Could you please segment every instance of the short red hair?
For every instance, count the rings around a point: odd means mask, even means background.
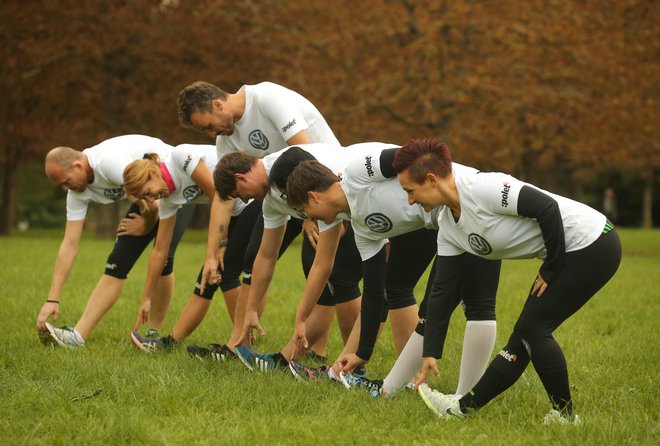
[[[451,155],[447,145],[433,138],[427,137],[423,137],[410,140],[397,151],[392,164],[398,174],[408,169],[411,180],[419,184],[424,183],[427,173],[432,173],[441,178],[445,178],[451,174],[452,170],[452,166]]]

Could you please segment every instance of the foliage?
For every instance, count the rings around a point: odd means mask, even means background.
[[[570,366],[573,392],[583,423],[580,427],[542,426],[541,421],[549,406],[538,377],[530,367],[517,384],[474,417],[463,421],[437,421],[417,396],[409,391],[390,401],[374,400],[365,393],[345,391],[341,386],[323,382],[304,385],[286,374],[250,374],[239,362],[221,364],[189,358],[183,350],[167,354],[143,355],[131,346],[127,333],[133,323],[146,268],[146,256],[136,265],[121,298],[96,329],[84,350],[74,352],[42,347],[35,333],[36,316],[44,299],[61,232],[28,233],[19,238],[0,239],[0,249],[4,254],[0,271],[7,298],[0,309],[5,334],[0,348],[0,436],[5,444],[331,444],[467,444],[658,444],[659,417],[657,382],[658,351],[649,340],[649,333],[659,316],[654,293],[657,281],[649,271],[657,270],[660,263],[659,231],[622,231],[625,259],[616,277],[590,303],[556,332]],[[261,351],[278,350],[291,333],[294,309],[304,283],[299,264],[299,245],[294,245],[279,262],[263,322],[268,335],[260,340]],[[60,324],[73,324],[84,308],[87,298],[99,277],[111,243],[85,239],[63,297]],[[498,298],[498,347],[506,342],[538,262],[532,261],[505,261]],[[204,250],[205,233],[187,233],[177,253],[175,294],[166,324],[170,328],[192,288]],[[440,379],[433,378],[432,384],[446,391],[452,391],[457,379],[464,319],[458,312],[452,320]],[[231,327],[219,295],[208,316],[188,341],[199,344],[226,340]],[[390,330],[386,330],[368,367],[372,377],[383,377],[394,359]],[[338,354],[340,338],[337,328],[332,329],[329,356]],[[46,271],[26,282],[25,271]]]
[[[323,2],[198,0],[143,0],[82,3],[76,0],[5,1],[0,4],[3,73],[0,83],[3,105],[0,117],[0,163],[5,175],[25,160],[38,160],[55,144],[86,148],[108,137],[126,133],[146,133],[173,143],[207,141],[206,137],[183,129],[177,123],[175,99],[180,88],[202,78],[233,92],[244,84],[269,80],[289,86],[311,99],[320,109],[344,144],[373,140],[401,143],[414,136],[436,135],[450,144],[456,160],[486,170],[503,170],[554,191],[581,199],[582,185],[591,175],[618,168],[637,173],[646,188],[657,187],[657,171],[660,166],[658,89],[660,40],[656,24],[660,18],[658,3],[645,0],[515,1],[380,0]],[[3,187],[14,188],[10,180]]]

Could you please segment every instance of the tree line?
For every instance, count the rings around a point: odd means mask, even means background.
[[[159,137],[169,143],[210,142],[207,137],[179,127],[175,103],[178,90],[196,80],[207,80],[233,93],[242,85],[271,80],[302,93],[320,109],[343,144],[367,141],[402,143],[414,136],[437,136],[448,143],[457,161],[486,170],[508,171],[519,178],[597,206],[605,186],[619,187],[619,206],[630,212],[629,223],[651,227],[660,162],[658,93],[660,42],[656,24],[660,22],[659,3],[649,0],[418,1],[414,0],[315,1],[141,0],[82,2],[75,0],[7,0],[0,5],[3,72],[0,82],[3,102],[0,160],[2,184],[0,233],[7,234],[15,222],[17,195],[17,169],[22,163],[41,160],[47,150],[61,144],[81,149],[118,134],[141,133]]]

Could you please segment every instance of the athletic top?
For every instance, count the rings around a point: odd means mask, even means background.
[[[256,85],[245,85],[241,87],[245,92],[246,103],[243,115],[235,124],[233,135],[219,135],[216,139],[216,147],[219,155],[235,151],[245,151],[250,152],[261,158],[284,148],[288,146],[287,140],[302,130],[306,131],[312,143],[325,143],[340,146],[339,142],[322,115],[312,103],[300,94],[277,84],[269,82],[263,82]]]
[[[350,147],[361,146],[360,152],[352,154],[347,164],[340,185],[346,196],[350,210],[350,219],[355,235],[356,245],[363,261],[367,260],[377,254],[387,243],[389,238],[424,228],[437,230],[437,214],[440,209],[434,209],[432,213],[425,212],[421,206],[408,204],[407,194],[402,188],[391,165],[395,150],[399,146],[383,143],[366,143]]]
[[[211,172],[215,169],[218,160],[216,151],[214,146],[210,145],[180,144],[163,161],[173,180],[176,189],[167,198],[159,199],[159,219],[165,219],[174,215],[181,206],[192,201],[204,193],[202,189],[195,183],[191,176],[200,161],[204,161]],[[247,204],[239,200],[234,200],[234,205],[231,216],[239,215]]]
[[[286,199],[282,195],[276,188],[272,187],[263,201],[262,207],[264,222],[264,228],[273,229],[283,226],[292,217],[302,219],[307,218],[304,214],[288,206]],[[335,173],[340,177],[342,176],[348,155],[354,146],[350,146],[345,148],[329,144],[302,144],[297,146],[309,153],[317,160]],[[262,160],[267,174],[270,175],[271,168],[277,159],[291,147],[289,147],[266,156]],[[346,216],[338,215],[336,219],[331,223],[327,224],[322,221],[318,221],[319,229],[322,232],[335,226],[340,223],[342,219],[347,219]]]
[[[544,260],[539,272],[546,283],[551,284],[561,272],[565,253],[580,250],[592,244],[603,232],[607,218],[599,212],[579,202],[548,192],[503,173],[490,173],[464,174],[454,172],[460,201],[461,213],[459,220],[455,220],[449,208],[445,207],[438,216],[438,259],[435,283],[443,283],[442,287],[434,287],[429,297],[425,330],[423,356],[441,358],[447,327],[448,318],[439,313],[448,290],[453,289],[460,276],[460,265],[457,255],[466,252],[490,259],[540,258]]]
[[[67,220],[74,221],[85,220],[89,203],[92,202],[106,204],[122,200],[126,197],[123,185],[123,172],[126,166],[133,161],[143,158],[143,154],[152,152],[157,153],[163,159],[171,153],[173,147],[156,138],[142,135],[123,135],[106,140],[90,148],[83,150],[94,173],[94,179],[83,192],[68,191],[66,204],[67,210]]]
[[[439,215],[438,255],[452,256],[466,251],[489,259],[547,258],[547,250],[560,249],[564,252],[572,252],[590,245],[601,235],[606,219],[604,215],[584,204],[543,190],[503,173],[478,173],[474,171],[459,171],[453,169],[460,200],[461,212],[459,222],[455,221],[448,206],[442,209]],[[542,215],[531,215],[525,210],[539,200],[557,203],[558,207],[555,211],[547,210],[546,222],[549,230],[561,230],[564,234],[561,246],[549,247],[544,239]],[[525,188],[532,189],[527,191],[529,201],[525,206]],[[558,227],[552,228],[551,223]]]

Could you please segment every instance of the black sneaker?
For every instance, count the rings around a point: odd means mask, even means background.
[[[224,344],[210,344],[209,348],[201,347],[194,345],[188,345],[187,350],[189,355],[202,360],[209,359],[222,362],[235,358],[237,356]]]

